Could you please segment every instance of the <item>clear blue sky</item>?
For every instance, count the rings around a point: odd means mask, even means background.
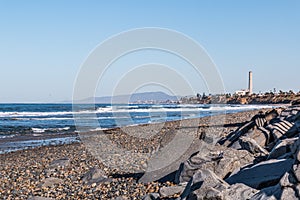
[[[170,1],[120,1],[20,1],[1,1],[0,3],[0,93],[0,102],[52,102],[72,99],[73,84],[82,63],[92,50],[101,42],[111,36],[120,32],[135,28],[150,27],[159,27],[172,29],[183,33],[193,38],[205,48],[217,66],[222,76],[226,91],[230,92],[247,87],[247,74],[249,70],[253,71],[255,92],[275,89],[300,91],[300,1],[294,0],[279,1],[275,0],[223,1]],[[104,90],[97,95],[105,95],[110,93]],[[206,90],[199,88],[199,93]]]

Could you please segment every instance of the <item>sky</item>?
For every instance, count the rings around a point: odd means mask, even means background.
[[[247,87],[248,71],[253,70],[253,89],[255,93],[269,91],[273,89],[287,91],[291,89],[298,92],[300,88],[300,11],[300,1],[296,0],[281,1],[277,0],[219,1],[215,0],[207,1],[198,0],[178,1],[172,0],[128,1],[66,1],[53,0],[49,1],[32,1],[0,0],[0,102],[4,103],[19,102],[59,102],[72,99],[74,84],[83,64],[93,50],[104,41],[112,36],[128,30],[147,27],[156,27],[174,30],[191,38],[203,47],[215,64],[224,84],[225,91],[230,93]],[[189,65],[175,56],[167,53],[148,50],[143,52],[136,52],[121,59],[110,67],[106,76],[100,77],[95,96],[104,96],[114,94],[115,82],[125,76],[127,72],[139,65],[150,63],[160,63],[168,65],[184,77],[192,86],[195,92],[209,92],[205,85],[205,81],[190,70]],[[137,91],[154,91],[163,88],[151,84],[136,87]],[[188,95],[184,89],[176,95]],[[173,89],[165,88],[167,92]]]

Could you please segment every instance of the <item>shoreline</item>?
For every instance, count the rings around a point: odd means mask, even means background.
[[[118,197],[125,197],[133,199],[140,199],[145,195],[149,193],[157,192],[163,187],[168,187],[176,185],[172,182],[161,182],[137,183],[142,174],[136,173],[127,173],[110,168],[94,157],[84,145],[83,143],[76,143],[74,144],[42,147],[31,149],[12,152],[0,155],[1,162],[0,167],[0,197],[6,198],[11,197],[15,198],[44,197],[61,199],[92,198],[110,199]],[[134,137],[125,137],[121,127],[104,131],[115,141],[124,148],[132,150],[139,153],[148,153],[169,142],[170,138],[172,139],[172,132],[181,127],[177,124],[182,121],[174,121],[165,123],[161,131],[149,140],[141,139],[137,139]],[[260,111],[265,111],[271,109],[262,109],[229,114],[226,115],[224,128],[222,124],[214,124],[211,134],[217,133],[220,135],[226,135],[235,130],[244,122],[249,120]],[[193,124],[198,123],[197,132],[197,137],[210,126],[209,122],[214,122],[221,116],[211,116],[197,119],[186,119],[184,124]],[[87,183],[82,179],[94,168],[103,172],[107,178],[103,181],[92,183]],[[158,126],[152,124],[126,127],[126,129],[145,131],[152,129],[151,126]],[[61,166],[53,168],[53,163],[65,163]],[[190,131],[185,127],[187,131]]]
[[[80,142],[80,135],[97,133],[97,131],[110,132],[116,132],[116,130],[132,128],[143,126],[161,126],[161,124],[166,124],[166,125],[174,123],[179,123],[180,121],[185,122],[190,120],[193,121],[209,119],[213,116],[222,116],[226,111],[220,113],[214,114],[210,116],[198,117],[187,119],[178,120],[161,122],[157,122],[141,124],[137,124],[129,125],[121,127],[109,128],[105,128],[98,130],[93,130],[83,133],[76,132],[58,133],[28,133],[24,134],[20,133],[12,134],[15,137],[5,136],[0,139],[0,155],[9,152],[19,151],[23,149],[33,149],[42,146],[54,146],[64,144],[76,143]],[[288,105],[268,105],[274,107],[282,106],[284,107]],[[247,110],[238,112],[237,113],[249,112]],[[13,147],[8,144],[17,145],[19,146]],[[262,108],[262,110],[269,109],[267,108]],[[224,115],[229,115],[233,113],[229,113]],[[258,110],[259,109],[254,109],[250,111]]]

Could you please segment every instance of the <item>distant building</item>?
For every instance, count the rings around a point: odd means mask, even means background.
[[[252,76],[252,71],[249,71],[248,84],[248,89],[244,89],[236,91],[235,92],[234,94],[241,96],[250,95],[252,95],[253,91],[253,87]]]
[[[253,91],[252,75],[252,71],[249,71],[249,78],[248,87],[248,91],[249,95],[252,95]]]
[[[248,90],[237,90],[239,91],[235,91],[234,95],[235,94],[239,96],[246,96],[244,95],[248,94]]]

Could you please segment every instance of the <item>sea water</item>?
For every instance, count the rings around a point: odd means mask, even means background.
[[[94,131],[92,130],[106,129],[125,126],[178,120],[195,118],[215,115],[227,113],[232,113],[269,107],[272,106],[262,105],[215,105],[193,104],[117,104],[113,105],[109,104],[97,104],[93,105],[87,104],[76,104],[75,106],[71,104],[0,104],[0,153],[4,153],[17,150],[47,145],[67,144],[80,141],[74,133],[78,131],[74,118],[84,121],[85,130]]]

